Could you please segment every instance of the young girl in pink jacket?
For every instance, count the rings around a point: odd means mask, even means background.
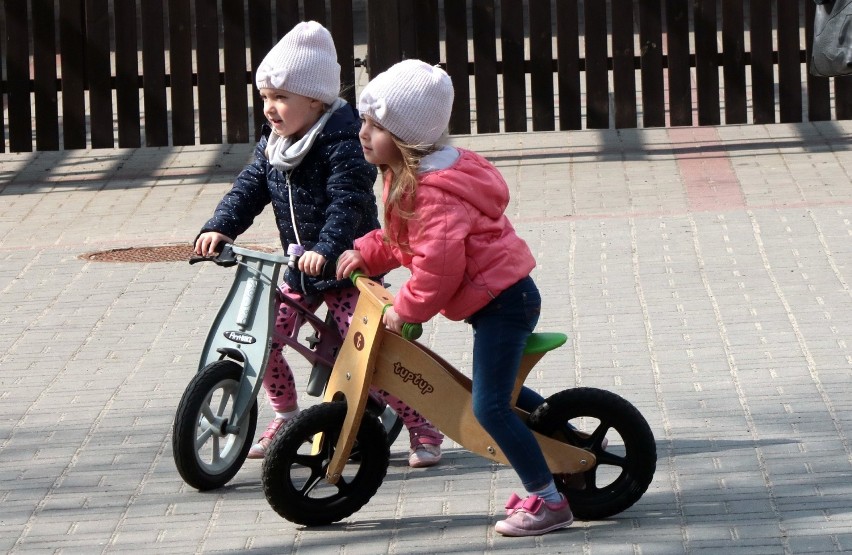
[[[345,251],[338,260],[338,279],[359,268],[369,275],[381,274],[403,265],[412,273],[382,318],[387,327],[398,332],[404,322],[421,323],[440,313],[453,320],[464,320],[472,326],[474,335],[472,385],[473,411],[478,421],[499,445],[518,474],[528,495],[524,500],[513,494],[507,505],[507,518],[496,523],[496,532],[511,536],[539,535],[570,525],[574,519],[566,498],[559,492],[532,432],[510,407],[511,395],[525,344],[540,316],[541,296],[530,274],[536,263],[526,243],[518,236],[504,213],[509,199],[508,185],[497,170],[478,153],[443,145],[454,94],[450,78],[444,71],[418,60],[403,60],[372,80],[360,95],[358,106],[363,121],[359,136],[366,160],[379,166],[383,173],[384,226],[355,240],[355,250]],[[535,392],[524,387],[517,404],[530,412],[545,400]]]

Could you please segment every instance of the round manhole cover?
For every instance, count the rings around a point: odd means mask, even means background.
[[[119,262],[142,263],[167,262],[186,262],[194,254],[192,245],[171,245],[119,248],[82,254],[79,258],[90,261],[101,262]],[[264,252],[274,252],[274,249],[265,246],[253,245],[241,245],[243,247]]]

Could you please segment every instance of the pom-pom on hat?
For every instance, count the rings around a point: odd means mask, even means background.
[[[283,89],[290,92],[319,100],[326,104],[333,104],[340,92],[340,69],[333,40],[328,30],[316,21],[300,22],[274,46],[259,65],[256,72],[256,85],[258,89],[263,88]]]
[[[394,65],[370,81],[363,90],[359,98],[358,109],[362,116],[367,116],[407,144],[418,146],[430,146],[439,141],[448,127],[454,95],[453,85],[447,73],[440,68],[415,59],[408,59]]]

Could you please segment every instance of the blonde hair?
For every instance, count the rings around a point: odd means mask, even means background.
[[[438,149],[439,145],[414,145],[406,143],[393,134],[389,133],[392,140],[401,153],[402,161],[401,169],[398,176],[388,165],[380,165],[384,177],[390,175],[391,180],[385,204],[384,216],[385,240],[406,252],[411,252],[406,233],[409,221],[416,218],[414,208],[418,183],[418,172],[422,159]],[[394,229],[390,224],[392,216],[398,216],[401,225]]]

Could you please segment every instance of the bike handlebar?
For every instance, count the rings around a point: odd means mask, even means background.
[[[195,264],[199,262],[213,262],[218,265],[224,267],[230,267],[237,264],[236,257],[231,244],[219,243],[216,249],[217,254],[213,257],[209,257],[193,255],[189,260],[189,264]],[[403,338],[409,341],[413,341],[419,338],[422,334],[422,324],[405,322],[403,325],[400,334]],[[335,279],[335,264],[326,263],[320,277],[325,280]],[[367,277],[362,271],[356,270],[348,277],[354,285],[359,277]]]
[[[422,324],[405,322],[402,327],[400,334],[403,338],[409,341],[413,341],[419,338],[422,334]],[[354,285],[359,277],[367,277],[361,270],[355,270],[350,274],[349,278]]]

